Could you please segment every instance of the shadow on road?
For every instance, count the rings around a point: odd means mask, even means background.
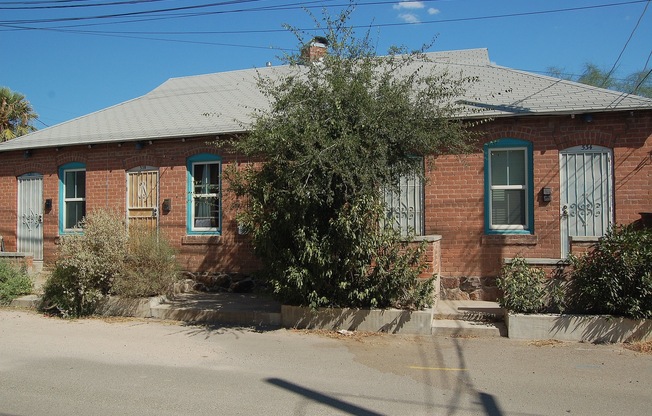
[[[266,382],[278,387],[302,396],[312,401],[317,402],[346,413],[358,416],[382,416],[382,414],[354,405],[333,397],[295,384],[278,378],[267,378]]]
[[[432,336],[432,344],[426,343],[419,347],[419,357],[424,370],[426,380],[431,380],[433,372],[428,370],[436,370],[440,378],[439,382],[443,389],[451,389],[453,394],[447,406],[447,416],[454,416],[462,407],[464,395],[476,396],[485,416],[500,416],[504,415],[494,395],[480,391],[475,387],[469,373],[469,368],[464,353],[463,339],[455,336],[443,339],[447,343],[451,342],[455,350],[456,359],[452,362],[444,356],[444,346],[441,337]],[[429,386],[434,384],[428,381],[425,385],[424,397],[427,403],[433,405],[434,398]],[[436,353],[435,364],[428,359],[428,353],[433,351]],[[425,351],[423,345],[427,345],[432,351]]]

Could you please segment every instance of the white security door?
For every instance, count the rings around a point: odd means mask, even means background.
[[[28,253],[32,254],[35,261],[43,261],[43,203],[42,199],[43,185],[43,176],[36,173],[29,173],[18,177],[18,213],[17,236],[17,248],[18,252]]]
[[[585,145],[566,149],[560,153],[560,194],[561,216],[561,258],[566,258],[570,252],[570,243],[572,238],[600,237],[604,235],[613,221],[613,192],[612,153],[610,149],[593,145]]]

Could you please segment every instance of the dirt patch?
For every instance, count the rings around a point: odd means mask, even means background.
[[[645,354],[652,355],[652,340],[648,341],[638,342],[624,344],[624,348],[631,350],[641,353]]]
[[[559,346],[564,344],[564,342],[557,340],[551,339],[547,339],[549,340],[542,340],[532,341],[527,344],[531,346],[542,347],[552,347]]]
[[[353,331],[341,330],[340,331],[319,329],[293,329],[290,331],[297,333],[310,334],[328,338],[335,339],[360,342],[361,343],[378,341],[382,340],[388,336],[392,336],[387,334],[378,332]]]

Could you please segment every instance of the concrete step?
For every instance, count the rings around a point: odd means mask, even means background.
[[[248,326],[271,327],[279,327],[281,324],[281,312],[273,312],[249,310],[226,310],[190,307],[181,307],[164,303],[150,308],[152,318],[168,320],[173,320],[196,323],[207,323]]]
[[[502,322],[504,319],[504,311],[496,302],[482,301],[468,301],[446,300],[438,300],[433,312],[433,320],[456,320],[474,322]]]
[[[12,300],[10,307],[18,308],[35,309],[37,308],[41,301],[41,297],[37,295],[33,294],[19,297]]]
[[[507,328],[505,324],[501,322],[475,322],[460,320],[439,319],[433,321],[431,331],[433,336],[458,337],[463,338],[467,337],[472,338],[503,337],[507,337]]]

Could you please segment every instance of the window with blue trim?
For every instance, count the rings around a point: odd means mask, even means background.
[[[60,183],[59,190],[59,230],[61,234],[79,231],[81,222],[86,214],[86,169],[84,163],[73,162],[59,167],[59,179]]]
[[[188,177],[187,228],[189,234],[214,234],[221,232],[221,210],[222,206],[221,195],[221,160],[219,156],[203,153],[189,158],[187,163]]]
[[[484,145],[485,171],[485,232],[489,234],[494,233],[533,233],[533,184],[532,143],[527,141],[516,139],[501,139]]]

